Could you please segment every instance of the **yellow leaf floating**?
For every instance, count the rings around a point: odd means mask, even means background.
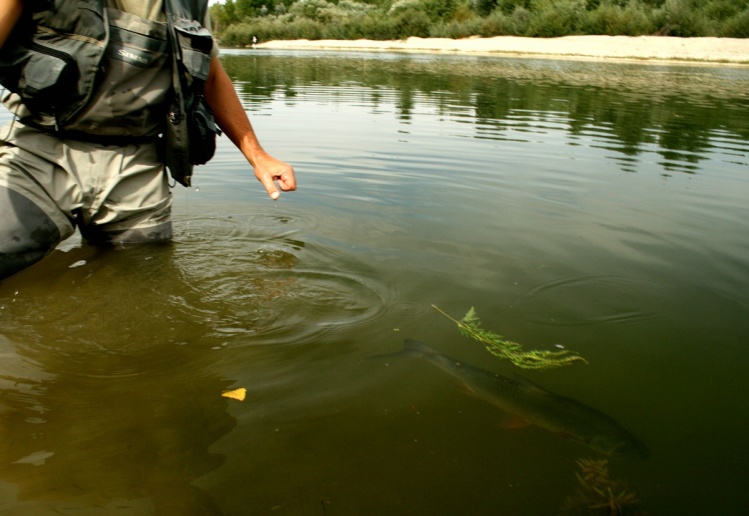
[[[223,397],[234,399],[240,401],[244,401],[246,394],[246,388],[238,388],[232,390],[224,391],[222,394]]]

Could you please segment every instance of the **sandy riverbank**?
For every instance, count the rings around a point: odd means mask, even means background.
[[[571,36],[559,38],[530,38],[501,36],[489,38],[476,37],[457,40],[442,38],[409,38],[403,41],[341,40],[309,40],[271,41],[259,44],[258,48],[275,49],[344,50],[427,52],[490,55],[579,59],[601,59],[676,62],[724,63],[749,65],[749,39],[719,38],[681,38],[650,36],[629,37],[625,36]]]

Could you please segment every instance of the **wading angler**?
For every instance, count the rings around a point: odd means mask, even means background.
[[[229,78],[218,59],[218,50],[210,31],[207,0],[0,0],[0,75],[4,103],[15,118],[0,129],[0,280],[38,261],[78,229],[88,242],[109,244],[163,241],[172,238],[170,178],[189,187],[194,166],[208,162],[214,153],[216,136],[222,132],[240,149],[270,197],[277,200],[281,192],[297,189],[293,168],[267,153],[261,146]]]

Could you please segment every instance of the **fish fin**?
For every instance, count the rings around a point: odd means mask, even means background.
[[[510,414],[504,420],[501,424],[502,428],[511,429],[515,429],[524,428],[532,424],[528,420],[518,415]]]

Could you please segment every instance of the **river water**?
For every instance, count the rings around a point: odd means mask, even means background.
[[[216,159],[197,170],[193,187],[174,190],[175,239],[171,245],[99,250],[73,237],[42,262],[0,284],[0,513],[7,514],[556,514],[581,507],[580,459],[602,461],[611,485],[633,496],[616,500],[624,509],[659,514],[746,514],[749,452],[749,208],[749,68],[377,53],[225,51],[223,59],[267,151],[295,165],[300,189],[271,202],[226,138],[220,138]],[[405,338],[419,339],[458,361],[514,378],[519,374],[544,389],[610,416],[648,446],[647,459],[609,458],[559,432],[511,421],[504,412],[460,387],[461,382],[425,361],[406,357],[370,358],[399,351]],[[587,361],[549,370],[523,370],[489,352],[432,305],[459,320],[473,307],[483,327],[531,350],[575,351]],[[245,401],[223,397],[224,390],[246,388]]]

